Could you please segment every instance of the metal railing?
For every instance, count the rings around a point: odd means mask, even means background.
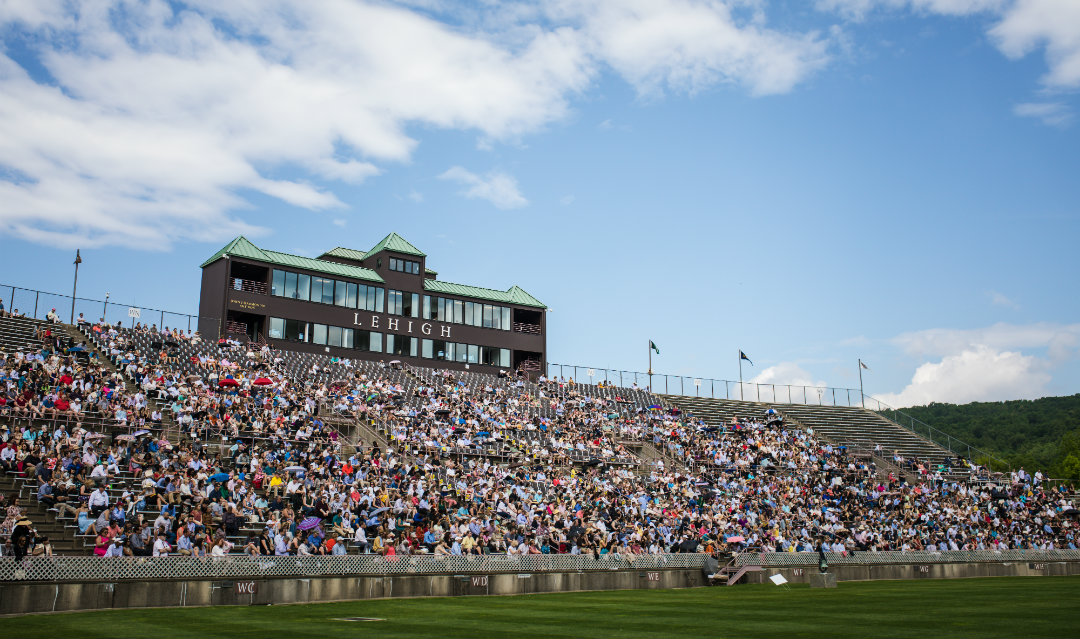
[[[825,553],[828,565],[877,565],[900,564],[965,563],[1006,562],[1010,561],[1031,562],[1080,562],[1080,550],[1032,550],[1017,549],[996,551],[943,551],[939,552],[917,551],[895,551],[840,553]],[[816,566],[820,556],[815,552],[768,552],[764,553],[742,553],[736,557],[736,566],[757,565],[765,567]]]
[[[512,330],[515,332],[538,335],[542,334],[540,325],[520,322],[512,322]]]
[[[17,562],[8,557],[0,558],[0,581],[68,581],[107,582],[125,580],[256,577],[376,576],[418,574],[474,574],[523,573],[702,568],[709,556],[705,554],[601,555],[598,559],[590,555],[531,555],[515,556],[493,555],[453,556],[412,555],[274,556],[233,555],[222,557],[122,557],[112,558],[90,557],[31,557]]]
[[[856,407],[861,407],[860,389],[786,384],[763,384],[730,380],[684,376],[600,368],[576,365],[549,363],[546,374],[550,377],[571,378],[580,383],[594,384],[601,381],[623,387],[637,386],[655,393],[719,399],[752,401],[757,402]]]
[[[992,454],[982,450],[927,424],[926,423],[871,396],[867,395],[865,399],[867,409],[873,411],[917,435],[924,438],[953,453],[986,466],[993,472],[995,464],[998,470],[1004,469],[1007,473],[1013,467],[1010,463]]]
[[[269,290],[267,284],[263,282],[238,278],[230,278],[230,286],[233,290],[262,295],[267,295]]]
[[[117,299],[94,299],[54,293],[0,283],[0,296],[8,313],[18,312],[28,318],[44,320],[53,308],[62,322],[67,323],[73,314],[77,319],[81,313],[88,322],[96,323],[103,319],[112,324],[132,325],[136,323],[155,324],[162,329],[167,327],[184,330],[189,333],[197,329],[199,319],[211,319],[220,328],[220,318],[173,311],[125,303]]]

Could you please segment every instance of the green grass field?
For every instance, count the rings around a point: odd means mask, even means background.
[[[917,581],[847,582],[832,590],[814,590],[798,585],[786,590],[768,585],[671,590],[570,593],[523,596],[404,599],[287,606],[124,610],[0,618],[0,637],[34,638],[223,637],[515,637],[791,637],[917,637],[921,639],[952,637],[1075,637],[1080,631],[1080,579],[1065,577]],[[364,622],[341,621],[344,617],[376,617],[382,621]]]

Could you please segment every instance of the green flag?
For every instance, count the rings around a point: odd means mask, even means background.
[[[649,347],[657,353],[655,354],[660,354],[660,352],[658,348],[653,341],[650,340]]]

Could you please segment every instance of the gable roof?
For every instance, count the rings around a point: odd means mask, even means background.
[[[325,256],[329,256],[358,261],[362,261],[367,254],[363,251],[356,250],[343,247],[337,247],[323,254]]]
[[[495,302],[528,306],[544,309],[545,305],[519,287],[514,286],[507,291],[501,291],[468,285],[459,284],[438,280],[424,280],[424,290],[432,292],[484,300]]]
[[[404,254],[425,257],[427,256],[406,240],[394,232],[391,232],[371,249],[367,253],[367,255],[372,255],[384,250],[388,250]]]
[[[227,255],[231,257],[239,257],[280,266],[297,268],[334,275],[362,280],[383,283],[384,279],[373,270],[361,267],[288,254],[280,252],[261,249],[242,236],[232,241],[203,263],[200,267],[205,267]]]

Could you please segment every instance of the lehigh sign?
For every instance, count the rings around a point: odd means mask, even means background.
[[[363,328],[382,331],[383,330],[409,334],[414,334],[414,326],[419,333],[426,336],[431,336],[435,328],[439,330],[438,337],[449,339],[451,335],[451,326],[445,325],[434,327],[432,323],[392,317],[386,319],[385,325],[381,320],[381,316],[375,315],[371,316],[369,324],[365,325],[359,313],[354,313],[354,325]]]

